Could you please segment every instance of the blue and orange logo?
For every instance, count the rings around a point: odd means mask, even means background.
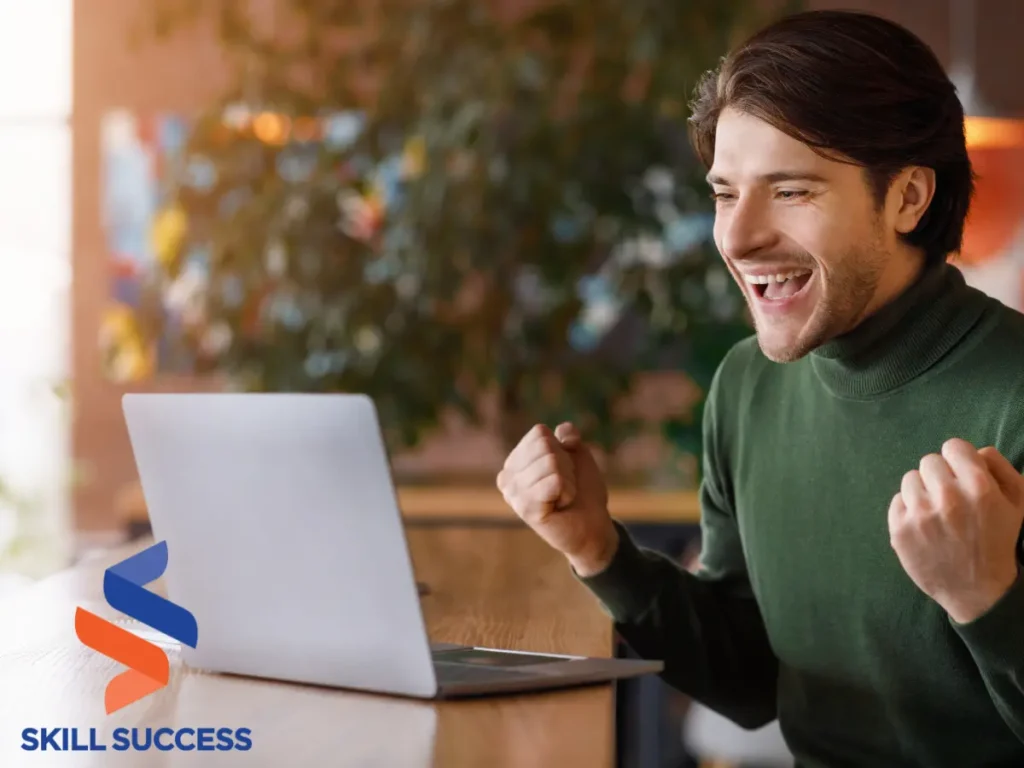
[[[111,680],[105,691],[105,709],[109,714],[137,701],[167,685],[169,681],[169,659],[162,648],[78,606],[75,616],[75,631],[81,642],[90,648],[130,668]],[[194,649],[197,645],[198,631],[196,620],[189,611],[144,588],[148,584],[164,574],[168,561],[167,542],[160,542],[106,570],[103,585],[104,597],[111,607],[148,626]]]

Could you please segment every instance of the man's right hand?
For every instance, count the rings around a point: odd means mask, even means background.
[[[576,572],[583,578],[598,573],[610,564],[618,545],[618,535],[608,510],[607,488],[599,467],[574,426],[563,422],[553,433],[546,425],[537,425],[527,433],[509,455],[497,478],[497,485],[505,500],[522,519],[551,546],[565,555]]]

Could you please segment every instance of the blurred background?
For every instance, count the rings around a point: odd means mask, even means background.
[[[712,204],[685,135],[688,101],[697,78],[737,41],[777,15],[800,8],[855,7],[891,17],[925,38],[955,78],[969,113],[968,139],[980,180],[959,265],[970,281],[1012,306],[1024,309],[1024,91],[1020,87],[1024,6],[1019,0],[676,0],[33,0],[0,0],[0,595],[145,529],[146,514],[119,406],[125,391],[365,391],[376,400],[407,507],[500,506],[492,481],[507,452],[532,423],[575,420],[599,451],[611,484],[694,526],[703,395],[722,354],[750,330],[742,301],[710,241]]]

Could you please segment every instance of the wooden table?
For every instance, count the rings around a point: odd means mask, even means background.
[[[0,603],[0,766],[161,766],[231,765],[248,766],[473,766],[610,766],[614,760],[614,691],[611,685],[511,697],[432,703],[190,671],[173,654],[170,686],[108,717],[103,711],[103,693],[109,680],[124,669],[80,644],[72,630],[76,604],[102,615],[117,617],[102,599],[102,570],[143,546],[145,542],[60,573]],[[609,657],[613,653],[613,627],[592,596],[574,580],[564,561],[526,528],[435,528],[411,528],[408,533],[416,574],[433,589],[422,601],[431,640]],[[22,728],[93,727],[109,746],[114,727],[251,727],[253,746],[249,752],[27,752],[20,749]]]

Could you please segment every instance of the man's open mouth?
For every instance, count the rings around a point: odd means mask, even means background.
[[[794,296],[804,288],[812,275],[812,271],[807,269],[794,269],[770,275],[758,275],[744,274],[743,279],[752,286],[753,291],[759,296],[767,300],[782,300]]]

